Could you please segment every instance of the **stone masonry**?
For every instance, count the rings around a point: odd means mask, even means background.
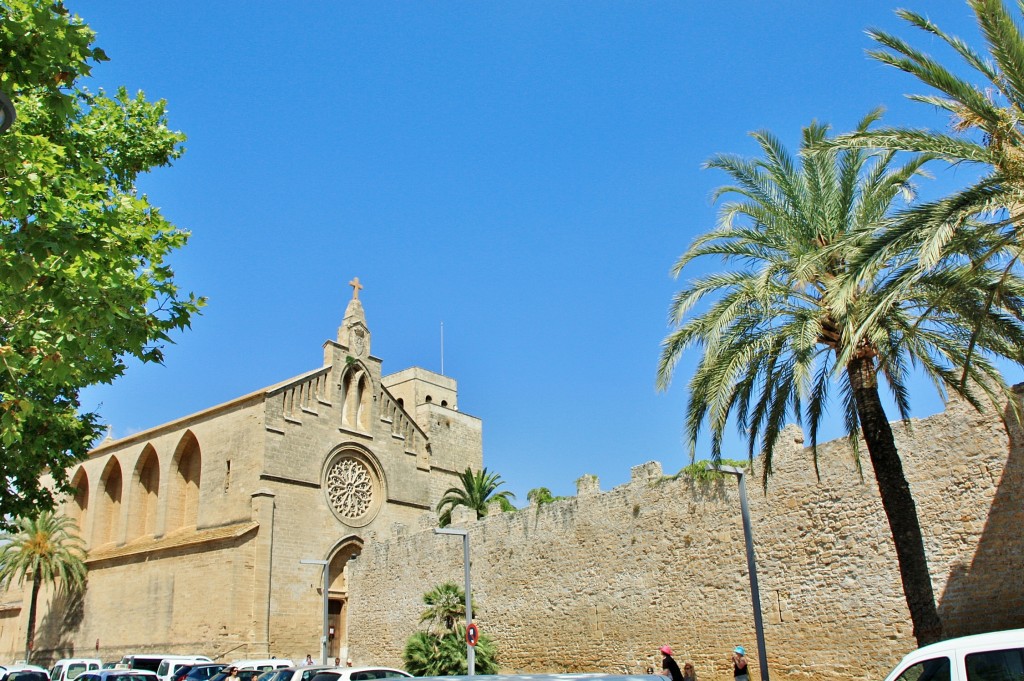
[[[759,673],[736,479],[700,483],[686,477],[665,477],[658,462],[635,467],[631,483],[600,493],[594,476],[583,476],[577,497],[460,524],[469,530],[476,620],[482,632],[496,640],[502,671],[642,671],[649,666],[660,667],[659,645],[670,643],[680,660],[692,660],[702,681],[732,678],[728,654],[736,644],[747,647],[755,679]],[[819,446],[820,481],[798,429],[789,427],[774,460],[774,474],[765,493],[757,471],[747,478],[769,664],[773,678],[879,679],[915,645],[887,525],[864,449],[863,478],[845,441]],[[952,403],[945,413],[894,428],[921,519],[939,608],[947,637],[1024,626],[1024,458],[1017,428],[1011,442],[998,415],[981,416],[965,404]],[[425,590],[445,580],[462,583],[462,543],[425,530],[368,545],[350,574],[356,588],[348,621],[353,651],[383,664],[400,665],[403,643],[417,626]]]

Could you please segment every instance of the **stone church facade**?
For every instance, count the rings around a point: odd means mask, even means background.
[[[319,658],[325,576],[316,561],[328,562],[329,657],[348,657],[349,566],[376,535],[391,535],[395,528],[420,522],[465,467],[482,467],[482,421],[459,411],[456,380],[418,367],[383,376],[381,359],[371,355],[371,339],[356,281],[336,340],[325,342],[323,366],[273,386],[116,441],[104,441],[70,475],[78,493],[62,509],[77,520],[88,547],[88,587],[80,598],[45,592],[41,595],[35,647],[39,660],[80,655],[114,660],[129,652],[197,653],[220,659],[263,657]],[[27,587],[0,594],[0,660],[22,658],[30,595]]]

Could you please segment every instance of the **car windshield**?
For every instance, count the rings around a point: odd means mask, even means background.
[[[211,664],[207,665],[201,665],[191,668],[186,678],[197,681],[204,681],[216,675],[224,669],[225,665],[221,664]]]
[[[14,671],[9,673],[6,678],[7,681],[49,681],[46,673],[41,671],[27,670],[23,671]]]

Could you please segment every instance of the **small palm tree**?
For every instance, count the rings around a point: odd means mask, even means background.
[[[424,594],[423,599],[428,608],[421,617],[421,623],[428,622],[428,631],[416,631],[407,641],[403,654],[406,670],[417,676],[435,676],[464,675],[468,673],[464,618],[465,614],[464,590],[453,582],[446,582]],[[475,650],[475,671],[479,674],[494,674],[498,672],[496,649],[492,640],[487,635],[480,635]],[[475,613],[477,607],[474,601],[473,608]]]
[[[849,441],[855,450],[860,436],[864,437],[897,554],[903,587],[919,644],[937,641],[941,632],[916,508],[879,392],[880,378],[888,383],[902,418],[909,418],[908,367],[918,365],[941,391],[951,389],[979,407],[978,389],[995,401],[1004,381],[989,359],[993,355],[1013,357],[1024,335],[997,307],[987,306],[986,295],[1000,275],[969,264],[915,277],[894,303],[889,289],[902,268],[915,266],[913,254],[901,253],[886,261],[874,260],[874,269],[851,268],[861,249],[886,224],[895,199],[904,194],[927,157],[910,158],[903,166],[894,166],[894,153],[828,147],[827,126],[814,124],[804,129],[801,164],[768,132],[755,133],[765,158],[751,160],[720,154],[706,165],[726,171],[735,184],[719,189],[715,196],[736,197],[723,205],[718,227],[696,240],[674,266],[676,277],[695,259],[712,256],[726,268],[693,281],[675,296],[669,316],[676,329],[664,341],[658,372],[658,387],[665,389],[683,352],[697,347],[701,356],[690,383],[685,429],[692,456],[705,423],[710,431],[712,460],[719,461],[725,429],[733,420],[748,440],[750,458],[759,445],[766,485],[775,444],[787,418],[806,423],[817,468],[817,437],[836,381]],[[1021,307],[1021,281],[1006,277],[1007,296],[999,303]],[[978,356],[965,371],[971,381],[961,383],[959,371],[973,350]],[[865,133],[878,116],[877,111],[862,120],[857,133]],[[704,312],[694,309],[710,299]]]
[[[422,614],[420,622],[428,622],[428,630],[451,631],[466,617],[464,590],[453,582],[446,582],[441,584],[424,594],[423,600],[427,608]]]
[[[35,518],[19,518],[14,522],[17,530],[0,550],[0,584],[8,588],[15,580],[21,584],[31,574],[32,586],[26,641],[25,659],[31,660],[35,630],[38,594],[43,584],[58,584],[63,588],[73,591],[83,588],[86,574],[84,542],[78,535],[74,521],[70,517],[54,515],[52,511],[45,511]]]
[[[530,503],[538,505],[538,506],[551,503],[564,497],[557,497],[552,494],[549,488],[545,487],[538,487],[529,490],[527,493],[527,499]]]
[[[505,483],[497,473],[488,473],[486,468],[474,473],[469,466],[460,476],[461,487],[451,487],[445,491],[436,508],[439,515],[439,524],[443,527],[450,524],[453,509],[458,506],[464,506],[475,510],[477,519],[487,516],[489,503],[497,500],[505,511],[512,510],[511,499],[514,499],[514,494],[507,490],[497,491]]]

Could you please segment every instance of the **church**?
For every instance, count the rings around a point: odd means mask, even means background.
[[[371,354],[371,334],[359,295],[361,286],[356,278],[336,339],[324,342],[324,365],[272,386],[115,441],[103,441],[69,476],[77,492],[60,510],[76,519],[88,549],[88,583],[82,595],[43,592],[40,597],[35,648],[39,661],[74,656],[115,660],[130,652],[196,653],[219,659],[320,656],[326,602],[329,658],[348,659],[349,564],[359,558],[364,543],[424,521],[463,469],[482,467],[481,419],[459,412],[456,380],[416,367],[383,376],[381,359]],[[9,660],[22,658],[30,592],[13,587],[0,601],[0,655]]]

